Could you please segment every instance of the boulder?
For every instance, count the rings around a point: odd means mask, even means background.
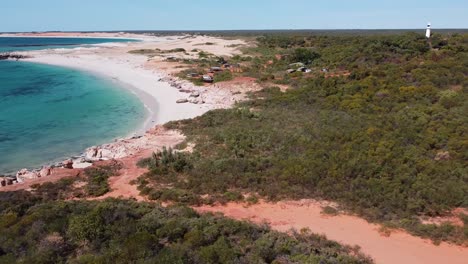
[[[190,102],[188,101],[190,100],[185,99],[180,99],[175,102],[179,104]]]
[[[204,104],[205,102],[200,98],[190,98],[189,101],[190,103],[195,104]]]
[[[36,179],[40,177],[40,174],[37,172],[31,171],[33,172],[26,170],[28,169],[23,169],[19,171],[18,171],[16,175],[17,181],[20,183],[24,182],[28,180]]]
[[[74,169],[83,169],[93,166],[93,164],[94,163],[85,161],[83,162],[74,163],[73,166]]]
[[[29,171],[26,169],[22,169],[16,173],[16,177],[17,177],[27,174]]]
[[[200,96],[200,93],[196,91],[192,93],[191,93],[190,97],[192,97],[196,98]]]
[[[46,177],[51,175],[51,167],[43,167],[39,173],[40,177]]]
[[[73,160],[69,159],[65,161],[61,164],[63,164],[63,168],[68,169],[73,169]]]
[[[88,148],[85,154],[85,157],[89,159],[93,159],[97,157],[98,152],[99,148],[95,146]]]
[[[100,149],[98,152],[97,157],[100,159],[110,159],[114,158],[113,156],[113,152],[111,150],[105,149]]]

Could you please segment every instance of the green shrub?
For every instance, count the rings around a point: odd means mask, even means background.
[[[233,74],[229,71],[221,71],[223,72],[219,72],[214,75],[214,82],[220,82],[229,81],[233,79]]]
[[[110,191],[110,187],[108,182],[108,178],[112,176],[118,176],[116,175],[121,168],[122,164],[116,161],[112,161],[111,164],[104,166],[92,167],[85,169],[85,174],[87,178],[86,192],[89,196],[98,197],[103,195]]]
[[[335,208],[330,206],[326,206],[322,208],[322,212],[320,213],[327,215],[335,216],[339,214],[339,211]]]
[[[17,262],[24,263],[181,263],[201,262],[210,263],[262,263],[282,260],[286,258],[295,259],[313,259],[326,263],[335,263],[341,260],[347,263],[371,263],[370,259],[350,247],[331,242],[321,237],[308,234],[283,234],[272,231],[268,228],[231,220],[210,214],[200,215],[191,209],[182,207],[163,207],[152,204],[110,199],[103,201],[67,201],[37,203],[33,206],[25,205],[26,201],[5,199],[5,193],[0,192],[0,200],[6,204],[29,207],[24,211],[17,211],[14,206],[0,212],[0,224],[12,213],[17,214],[15,223],[7,227],[0,225],[0,262],[11,263]]]

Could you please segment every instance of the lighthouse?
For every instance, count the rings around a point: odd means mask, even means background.
[[[426,31],[426,38],[428,38],[428,40],[431,36],[431,23],[428,23]]]

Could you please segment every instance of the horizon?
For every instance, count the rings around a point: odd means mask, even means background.
[[[269,32],[267,31],[276,32],[287,32],[289,31],[294,32],[321,31],[325,32],[330,31],[377,31],[422,31],[420,30],[426,31],[426,27],[422,28],[383,28],[379,29],[367,28],[347,28],[325,29],[314,28],[306,29],[289,29],[285,28],[271,29],[219,29],[221,30],[209,29],[187,30],[178,29],[168,30],[160,29],[138,30],[140,29],[121,30],[115,29],[117,30],[55,30],[33,31],[0,31],[0,34],[31,33],[98,33],[117,33],[121,32],[130,33],[143,33],[150,32],[148,33],[169,32],[183,33],[187,32],[191,33],[204,32]],[[442,31],[447,31],[452,30],[459,31],[467,31],[468,27],[464,28],[436,28],[432,27],[432,30],[436,32],[437,30]]]
[[[313,3],[303,0],[299,0],[292,5],[276,0],[267,1],[263,0],[254,1],[240,0],[235,3],[218,3],[212,0],[203,0],[194,2],[155,0],[156,1],[142,0],[137,5],[124,0],[103,0],[96,3],[90,0],[84,0],[79,3],[54,0],[32,1],[26,0],[3,3],[4,12],[0,18],[0,32],[82,32],[137,31],[225,31],[248,30],[400,30],[425,28],[427,22],[432,22],[434,29],[468,29],[468,5],[460,0],[450,0],[443,3],[433,0],[408,2],[403,0],[374,2],[369,0],[360,0],[350,3],[337,0]]]

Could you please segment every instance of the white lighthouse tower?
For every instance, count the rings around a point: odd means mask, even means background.
[[[431,36],[431,23],[428,23],[426,31],[426,38],[428,38],[428,40]]]

